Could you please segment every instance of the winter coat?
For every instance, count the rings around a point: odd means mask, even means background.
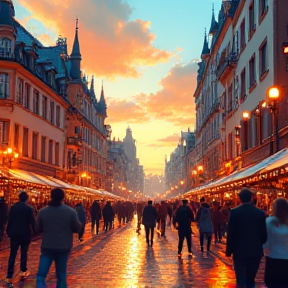
[[[194,220],[194,215],[190,207],[186,206],[181,206],[177,209],[176,214],[173,220],[173,224],[175,227],[177,222],[178,224],[178,231],[183,231],[183,232],[187,231],[191,232],[191,222],[195,221]]]
[[[105,207],[104,207],[102,212],[103,216],[105,222],[112,222],[114,219],[114,214],[113,209],[110,203],[106,203]]]
[[[149,205],[145,207],[143,211],[142,222],[144,226],[152,228],[153,227],[155,227],[157,218],[157,212],[156,208],[149,204]]]
[[[167,217],[168,211],[168,207],[166,203],[163,203],[159,206],[158,211],[158,219],[163,219],[164,221]]]
[[[77,204],[75,209],[79,220],[84,226],[86,223],[86,214],[82,204]]]
[[[102,217],[100,204],[96,201],[94,201],[90,209],[91,218],[94,219],[101,219],[101,217]]]
[[[208,204],[204,203],[201,207],[198,212],[198,226],[201,234],[202,233],[213,233],[213,229],[210,210]]]
[[[218,210],[213,210],[211,213],[211,218],[214,230],[216,230],[220,224],[225,223],[225,220],[226,218],[221,211],[217,209]]]

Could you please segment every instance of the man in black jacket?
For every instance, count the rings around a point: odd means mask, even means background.
[[[237,287],[241,287],[250,288],[255,287],[255,279],[263,253],[263,245],[267,239],[267,232],[265,218],[265,213],[261,210],[255,207],[251,202],[252,192],[246,188],[239,193],[239,197],[242,204],[239,206],[231,210],[228,225],[227,237],[226,256],[230,257],[233,253],[234,268],[237,282]]]
[[[19,246],[21,247],[21,259],[20,264],[21,272],[21,276],[24,277],[29,275],[27,268],[27,254],[30,242],[31,242],[31,234],[35,232],[35,221],[33,208],[27,205],[28,195],[26,192],[22,191],[19,195],[19,202],[18,202],[12,206],[9,213],[7,229],[6,231],[8,236],[10,237],[10,254],[8,262],[7,278],[6,281],[9,285],[13,276],[15,261]]]
[[[154,229],[156,225],[157,217],[157,212],[156,208],[152,206],[152,202],[150,199],[148,202],[148,206],[145,207],[143,213],[142,222],[145,227],[146,237],[146,241],[149,247],[149,236],[151,230],[151,248],[153,245]]]
[[[194,215],[192,211],[188,205],[188,200],[183,198],[182,203],[183,201],[183,206],[181,206],[177,209],[175,218],[174,219],[173,224],[176,229],[178,229],[178,235],[179,239],[178,246],[178,257],[181,258],[182,256],[182,250],[185,237],[187,241],[188,251],[189,256],[192,256],[192,244],[191,235],[192,233],[191,224],[194,220]]]
[[[99,223],[102,216],[101,208],[98,200],[95,200],[92,205],[90,209],[91,219],[91,232],[93,236],[94,234],[94,229],[96,223],[96,235],[98,235],[99,231]]]

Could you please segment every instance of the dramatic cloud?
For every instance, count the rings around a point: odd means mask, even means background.
[[[195,123],[195,107],[193,95],[196,87],[197,65],[193,62],[186,65],[182,65],[178,64],[171,69],[167,76],[162,79],[159,84],[163,87],[155,94],[144,95],[143,93],[133,97],[129,100],[113,100],[109,99],[108,106],[109,117],[108,121],[112,123],[116,121],[129,122],[133,120],[137,122],[153,121],[155,119],[165,121],[177,126],[184,127],[193,127]],[[137,119],[133,117],[140,117]]]
[[[69,52],[71,52],[75,31],[75,17],[79,16],[79,36],[83,67],[89,72],[93,73],[97,76],[105,76],[106,78],[119,76],[124,77],[138,77],[137,66],[142,65],[149,66],[168,61],[173,54],[154,47],[153,42],[155,35],[151,33],[149,29],[150,23],[139,19],[134,21],[129,20],[133,9],[123,0],[87,0],[83,1],[65,0],[15,0],[21,5],[30,11],[33,18],[40,21],[49,29],[54,28],[57,34],[68,38]],[[45,36],[45,43],[50,43],[49,39]]]
[[[165,138],[159,139],[156,141],[161,142],[171,142],[175,143],[175,142],[179,141],[180,137],[177,133],[172,134],[174,135],[170,135]]]

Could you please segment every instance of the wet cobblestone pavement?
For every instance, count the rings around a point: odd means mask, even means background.
[[[136,221],[123,227],[114,229],[106,233],[101,233],[97,236],[91,237],[89,231],[90,225],[87,227],[83,243],[78,244],[75,237],[75,246],[72,251],[68,264],[68,284],[69,288],[112,287],[185,287],[216,287],[235,287],[234,273],[231,266],[231,262],[223,254],[224,245],[220,244],[211,246],[213,252],[209,253],[205,252],[201,254],[198,237],[193,237],[193,257],[189,258],[185,242],[181,261],[177,257],[177,231],[167,228],[166,237],[159,237],[157,233],[154,237],[154,243],[153,248],[146,246],[143,227],[138,235],[135,230]],[[23,283],[15,283],[14,287],[21,287],[26,288],[35,287],[35,276],[38,266],[40,241],[31,243],[28,259],[28,267],[32,275]],[[0,278],[4,280],[7,267],[8,250],[0,251]],[[56,288],[55,270],[53,265],[47,278],[47,288]],[[260,284],[263,277],[260,270],[258,287],[265,287]],[[19,260],[15,269],[19,269]],[[0,287],[5,287],[1,280]]]

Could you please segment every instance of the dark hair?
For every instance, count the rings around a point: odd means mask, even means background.
[[[288,225],[288,202],[283,198],[279,198],[275,200],[273,204],[273,215],[277,218],[280,223],[281,224]],[[277,225],[275,222],[274,224],[277,226]]]
[[[205,198],[203,197],[201,197],[200,200],[200,202],[205,202]]]
[[[48,204],[51,206],[60,206],[63,199],[64,199],[65,195],[64,191],[60,188],[56,188],[51,190],[51,202]]]
[[[252,195],[253,193],[247,188],[243,188],[245,189],[242,189],[238,195],[240,199],[241,202],[243,203],[247,203],[251,202]]]
[[[19,199],[22,203],[23,202],[27,201],[29,197],[28,198],[28,194],[24,191],[21,191],[19,195]]]

